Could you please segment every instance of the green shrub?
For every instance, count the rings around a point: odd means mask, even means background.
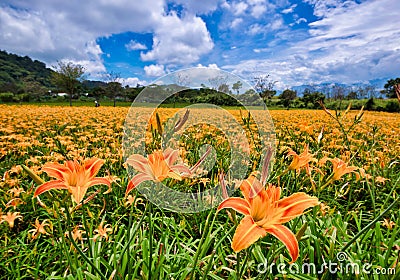
[[[0,101],[3,102],[11,102],[13,101],[13,97],[14,97],[13,93],[9,92],[3,92],[5,93],[0,93]]]
[[[386,105],[385,107],[385,111],[390,112],[400,112],[400,106],[399,102],[398,102],[394,100],[390,100]]]
[[[372,98],[368,99],[368,100],[365,105],[365,109],[368,110],[372,110],[376,109],[375,106],[375,102],[373,98]]]

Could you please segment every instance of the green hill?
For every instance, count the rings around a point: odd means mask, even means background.
[[[8,53],[5,51],[0,50],[0,92],[9,92],[18,93],[25,92],[25,87],[34,85],[49,88],[51,87],[51,76],[52,70],[46,67],[45,63],[41,62],[37,60],[33,60],[27,56],[22,57],[15,54]]]

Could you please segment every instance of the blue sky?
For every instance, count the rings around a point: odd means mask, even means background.
[[[400,77],[400,29],[396,20],[400,12],[400,1],[396,0],[247,0],[243,1],[213,0],[127,0],[105,1],[88,0],[84,1],[4,0],[0,3],[0,49],[41,60],[51,68],[59,59],[85,65],[90,79],[102,79],[107,72],[120,73],[122,83],[134,86],[138,83],[147,84],[165,74],[193,66],[217,68],[233,73],[249,81],[255,76],[269,74],[278,89],[307,84],[332,83],[374,83],[380,86],[388,79]]]

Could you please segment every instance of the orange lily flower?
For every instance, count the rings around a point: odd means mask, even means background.
[[[75,241],[82,241],[83,239],[83,234],[87,232],[84,232],[86,231],[79,229],[83,227],[82,225],[76,225],[71,233],[72,239]],[[69,232],[65,232],[65,236],[69,237]]]
[[[318,199],[301,192],[293,194],[291,196],[280,199],[281,188],[270,185],[265,189],[257,178],[251,176],[246,180],[244,180],[240,187],[245,198],[232,197],[225,200],[219,205],[218,211],[224,208],[231,208],[240,213],[245,215],[237,228],[232,241],[232,248],[236,253],[247,248],[252,244],[269,233],[273,235],[284,243],[290,254],[293,263],[297,260],[299,253],[298,241],[292,231],[282,224],[287,222],[303,214],[305,209],[318,205]]]
[[[299,172],[301,168],[305,168],[307,174],[310,176],[311,172],[309,164],[310,161],[315,161],[312,154],[310,152],[309,154],[308,145],[306,144],[304,148],[304,151],[299,155],[295,152],[293,150],[288,153],[288,156],[293,156],[293,159],[291,163],[288,168],[290,170],[295,170]]]
[[[357,167],[351,166],[347,166],[347,163],[338,158],[336,158],[329,160],[332,162],[333,168],[333,174],[332,181],[334,181],[338,180],[344,175],[348,173],[350,173],[358,169]]]
[[[21,219],[23,217],[20,214],[20,212],[9,212],[5,215],[2,215],[1,217],[0,224],[4,222],[7,222],[9,224],[10,228],[13,228],[15,220],[17,219]]]
[[[99,237],[100,239],[105,238],[107,241],[108,239],[108,232],[112,232],[112,229],[110,224],[105,224],[107,225],[103,226],[103,222],[101,222],[97,229],[93,230],[95,231],[93,232],[97,234],[93,236],[93,240],[96,241]]]
[[[179,155],[179,151],[168,148],[164,151],[156,151],[151,154],[149,154],[147,159],[141,155],[137,154],[132,155],[127,159],[126,163],[136,169],[139,173],[132,178],[128,184],[126,191],[126,195],[134,188],[142,182],[150,180],[156,182],[160,182],[167,178],[171,178],[179,180],[182,180],[184,174],[189,175],[193,172],[186,166],[182,164],[174,164],[178,159]]]
[[[32,237],[30,238],[34,239],[39,238],[37,237],[41,234],[45,234],[44,235],[48,234],[45,228],[45,226],[52,228],[52,227],[51,223],[47,223],[48,220],[46,218],[41,224],[37,218],[35,221],[34,229],[28,230],[28,232],[32,232]]]
[[[312,123],[310,126],[308,123],[308,121],[305,121],[303,122],[299,124],[298,123],[298,128],[299,126],[300,130],[305,132],[309,134],[310,135],[314,134],[313,133],[313,127]]]
[[[57,180],[47,182],[39,186],[34,193],[34,198],[41,194],[52,189],[66,189],[71,193],[73,201],[80,203],[85,195],[89,187],[96,185],[105,185],[110,186],[110,181],[106,178],[95,177],[103,164],[103,160],[95,158],[86,160],[82,165],[75,161],[68,161],[63,165],[56,163],[48,163],[41,169],[48,174],[48,176],[56,178]]]

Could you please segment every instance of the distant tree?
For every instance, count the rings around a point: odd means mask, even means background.
[[[0,83],[0,93],[3,92],[10,92],[14,94],[17,94],[23,92],[23,89],[15,83],[13,82],[6,82],[4,83]]]
[[[242,86],[242,85],[241,81],[238,81],[232,85],[232,89],[235,90],[236,90],[237,94],[239,94],[240,89]]]
[[[123,87],[122,89],[122,85],[120,82],[121,77],[120,73],[115,72],[111,71],[106,74],[106,78],[107,84],[106,88],[107,94],[113,101],[113,106],[116,107],[116,100],[119,95],[120,97]]]
[[[293,90],[287,89],[285,89],[281,94],[279,97],[281,101],[281,103],[285,108],[289,109],[290,105],[292,102],[296,97],[297,96],[297,92]]]
[[[58,61],[58,65],[54,67],[55,72],[52,73],[52,82],[60,88],[66,91],[69,96],[69,101],[71,107],[72,105],[72,98],[75,93],[77,88],[80,83],[84,79],[85,69],[82,65],[76,64],[71,63],[73,62],[64,62]]]
[[[116,98],[122,95],[123,88],[120,82],[109,82],[106,87],[106,91],[108,96],[113,100],[113,106],[116,107]]]
[[[46,88],[39,83],[39,82],[25,78],[24,80],[23,78],[23,86],[24,92],[30,97],[27,99],[31,99],[32,98],[37,100],[47,92],[48,92],[47,88]]]
[[[336,100],[343,100],[345,96],[346,89],[342,86],[340,85],[336,85],[335,83],[332,88],[332,98]]]
[[[228,93],[229,91],[229,87],[227,83],[228,77],[229,76],[223,75],[219,75],[208,79],[212,89],[219,91]]]
[[[179,72],[175,74],[174,79],[175,84],[178,86],[174,91],[176,91],[173,96],[174,109],[176,106],[176,102],[180,97],[181,90],[179,90],[179,87],[184,88],[187,88],[191,81],[189,76],[188,75],[181,72]]]
[[[260,98],[258,94],[252,89],[248,89],[246,92],[237,96],[238,100],[242,102],[243,104],[248,105],[252,104],[257,105],[259,105],[258,102]]]
[[[396,96],[400,104],[400,84],[397,84],[394,86],[395,90]]]
[[[264,102],[264,110],[266,107],[265,103],[269,103],[269,102],[276,93],[276,90],[274,90],[274,86],[277,81],[272,81],[269,74],[265,75],[260,75],[253,78],[254,84],[254,88],[263,100]]]
[[[392,79],[388,80],[384,86],[383,94],[384,93],[388,98],[396,98],[396,94],[395,87],[396,85],[400,84],[400,78],[394,78],[396,79]]]
[[[319,106],[318,101],[324,101],[325,97],[325,95],[321,93],[316,91],[312,92],[310,89],[306,88],[303,92],[303,97],[299,99],[308,107],[314,108],[318,108]]]
[[[93,97],[97,100],[98,100],[102,97],[106,95],[107,92],[106,91],[105,86],[98,86],[96,87],[92,90],[91,95]]]
[[[353,90],[349,92],[347,96],[347,98],[348,100],[353,99],[357,99],[358,97],[357,91],[353,91]]]
[[[370,98],[376,98],[376,86],[374,85],[366,85],[365,87],[365,91],[369,99]]]
[[[225,83],[220,85],[219,85],[217,89],[219,92],[230,93],[229,85]]]
[[[144,86],[139,85],[135,87],[130,87],[125,89],[125,95],[130,101],[134,101],[135,99],[144,88]]]

